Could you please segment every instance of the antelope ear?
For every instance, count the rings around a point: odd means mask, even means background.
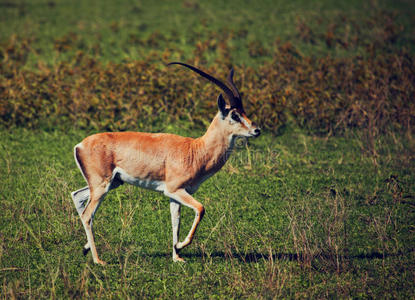
[[[229,110],[226,109],[226,103],[222,95],[223,94],[219,94],[218,99],[217,98],[218,107],[222,115],[223,120],[227,115],[229,111]]]

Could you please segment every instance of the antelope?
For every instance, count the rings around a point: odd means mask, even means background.
[[[107,193],[125,183],[164,193],[170,200],[170,205],[173,239],[173,246],[172,257],[174,262],[185,262],[179,255],[179,251],[191,243],[197,228],[205,212],[204,206],[192,196],[203,182],[222,168],[232,151],[236,137],[257,137],[261,134],[259,127],[246,116],[242,103],[241,96],[233,81],[233,68],[227,78],[227,84],[193,66],[179,62],[172,62],[167,65],[180,65],[186,67],[212,82],[222,89],[229,101],[229,106],[220,92],[217,99],[218,111],[204,135],[198,138],[183,137],[174,134],[162,133],[127,132],[108,132],[95,134],[88,137],[74,147],[74,156],[76,163],[88,185],[71,193],[72,198],[86,233],[87,242],[83,249],[84,256],[91,250],[94,263],[103,265],[107,264],[98,257],[93,230],[93,220],[99,206]],[[181,204],[194,210],[195,214],[194,220],[190,230],[183,242],[179,242],[180,216]]]

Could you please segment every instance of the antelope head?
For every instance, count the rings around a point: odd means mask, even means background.
[[[217,99],[220,117],[220,124],[223,130],[227,131],[234,137],[258,137],[260,134],[260,130],[255,122],[252,122],[247,116],[244,110],[240,93],[233,81],[233,76],[234,72],[232,68],[227,79],[228,85],[216,78],[208,74],[193,66],[179,62],[173,62],[168,64],[168,65],[178,64],[186,67],[212,82],[222,89],[229,101],[228,105],[221,93]]]

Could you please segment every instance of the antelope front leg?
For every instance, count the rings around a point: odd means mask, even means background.
[[[189,245],[192,241],[198,225],[203,217],[204,213],[204,209],[203,205],[196,200],[188,193],[184,189],[180,189],[172,193],[165,191],[166,195],[176,201],[179,205],[170,203],[170,207],[172,215],[173,237],[173,261],[185,261],[177,255],[177,251]],[[195,211],[195,218],[192,226],[187,236],[183,242],[178,242],[178,236],[180,220],[180,203],[191,208]],[[177,224],[176,229],[175,224]]]
[[[179,258],[178,252],[176,248],[177,245],[179,240],[180,222],[180,212],[181,204],[178,202],[171,198],[170,201],[170,208],[172,225],[173,243],[173,251],[172,255],[173,261],[177,262],[178,261],[184,262],[184,261],[180,256]]]

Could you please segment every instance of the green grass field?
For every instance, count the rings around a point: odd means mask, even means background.
[[[76,131],[47,133],[35,131],[17,130],[2,134],[1,167],[6,176],[2,176],[1,193],[1,260],[2,294],[6,297],[82,297],[86,296],[125,297],[254,297],[414,297],[414,232],[415,205],[413,197],[415,190],[413,157],[404,144],[394,142],[398,137],[390,137],[379,144],[377,150],[380,154],[376,160],[365,151],[358,135],[348,138],[318,138],[296,130],[288,131],[278,138],[266,135],[237,150],[223,170],[204,184],[194,196],[205,205],[207,213],[201,224],[194,243],[182,252],[188,264],[172,263],[171,258],[171,233],[168,199],[159,194],[130,186],[123,186],[108,195],[100,209],[95,222],[98,249],[109,265],[105,267],[94,265],[91,257],[82,255],[85,234],[69,195],[71,191],[83,186],[84,182],[74,164],[71,149],[87,133]],[[194,213],[189,209],[183,209],[183,232],[190,228]]]
[[[408,47],[414,50],[412,35],[413,13],[410,0],[388,0],[368,2],[357,1],[307,0],[285,1],[263,0],[255,2],[241,0],[231,1],[199,1],[191,0],[177,1],[171,0],[159,2],[153,1],[133,1],[129,0],[115,1],[106,0],[98,1],[49,1],[45,0],[27,1],[12,1],[2,0],[0,4],[0,35],[4,41],[14,34],[20,37],[27,37],[35,41],[29,60],[29,65],[37,64],[39,60],[53,65],[80,50],[90,54],[104,62],[118,62],[134,60],[142,60],[150,53],[169,53],[169,59],[188,59],[195,54],[198,42],[218,36],[224,37],[230,35],[229,45],[232,50],[232,62],[237,65],[258,65],[271,56],[269,52],[277,41],[288,41],[300,49],[303,54],[341,56],[365,53],[364,41],[381,38],[382,26],[388,18],[398,19],[398,28],[389,27],[390,34],[401,34],[395,48]],[[335,44],[328,48],[323,37],[330,32],[344,36],[350,46],[342,47]],[[208,61],[213,62],[218,56],[220,51],[206,54]],[[249,55],[256,50],[257,55]],[[387,12],[386,16],[377,14]],[[358,37],[360,42],[353,41]]]
[[[415,140],[411,118],[413,99],[395,109],[393,100],[385,103],[398,112],[393,124],[384,124],[382,109],[367,110],[356,101],[356,107],[369,116],[366,122],[350,122],[340,129],[337,122],[327,130],[317,118],[309,127],[293,111],[275,122],[261,119],[260,108],[271,96],[270,83],[257,81],[261,87],[251,87],[247,79],[256,78],[270,61],[278,63],[275,49],[285,48],[301,61],[347,58],[366,69],[365,58],[384,56],[395,64],[414,61],[414,14],[410,1],[306,1],[162,1],[4,1],[0,0],[0,96],[0,114],[3,118],[0,129],[0,295],[3,299],[26,298],[250,298],[415,298]],[[171,259],[171,225],[168,199],[161,194],[125,185],[109,193],[96,215],[94,226],[98,251],[108,265],[104,267],[93,264],[91,255],[82,256],[82,248],[86,241],[85,233],[70,196],[71,192],[83,187],[85,183],[73,159],[73,146],[92,133],[117,127],[115,119],[98,111],[110,111],[116,95],[102,105],[103,99],[90,98],[85,72],[87,60],[78,57],[94,57],[103,68],[91,64],[91,72],[109,67],[98,94],[117,91],[116,84],[129,87],[128,73],[137,77],[132,61],[154,72],[145,74],[144,86],[157,98],[161,90],[166,91],[171,103],[181,105],[162,79],[151,79],[167,60],[197,61],[201,66],[220,66],[221,75],[232,63],[238,68],[237,80],[245,85],[243,91],[252,101],[256,90],[262,98],[251,102],[248,113],[256,116],[268,131],[246,144],[241,140],[231,158],[221,171],[203,184],[194,196],[205,206],[206,214],[191,245],[181,252],[187,263],[173,263]],[[170,132],[193,137],[200,136],[216,112],[215,105],[198,105],[187,114],[168,116],[168,110],[155,110],[145,101],[140,108],[129,107],[119,112],[126,116],[129,109],[138,121],[126,120],[124,129]],[[53,98],[68,91],[92,103],[82,114],[102,118],[88,123],[61,115],[59,106],[44,107],[42,103],[58,103],[72,109],[71,105]],[[386,84],[395,90],[386,95],[399,97],[401,89],[411,93],[415,82],[413,71],[408,67],[401,77],[408,81],[401,85],[392,81]],[[10,83],[14,80],[22,81],[21,87],[36,96],[34,109],[19,110],[26,100],[17,99],[20,92]],[[195,98],[195,86],[205,96],[213,86],[198,80],[195,85],[187,84],[189,91],[177,90],[187,100]],[[184,208],[182,212],[182,239],[193,222],[194,211]],[[382,83],[368,77],[378,75],[375,70],[356,77],[364,84],[369,81],[382,87]],[[295,79],[281,78],[289,83],[282,96],[296,90]],[[299,77],[298,83],[313,91],[315,86]],[[21,110],[24,123],[12,123]],[[300,73],[314,66],[306,64],[295,69]],[[122,95],[129,100],[136,88]],[[324,113],[313,115],[324,121]],[[403,52],[407,60],[398,60]],[[145,112],[145,122],[138,119]]]

